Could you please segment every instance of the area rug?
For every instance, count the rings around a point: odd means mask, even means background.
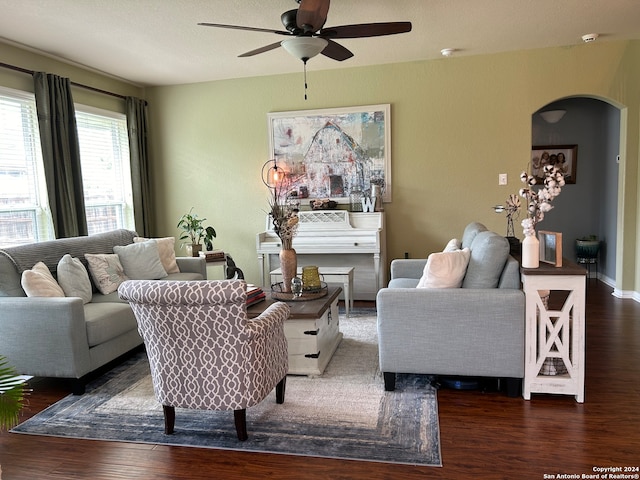
[[[247,409],[248,440],[242,443],[237,440],[232,412],[198,411],[176,409],[176,429],[174,435],[165,435],[162,408],[154,398],[146,354],[140,353],[90,384],[83,396],[70,395],[13,429],[15,433],[116,441],[238,450],[420,465],[441,466],[441,459],[436,391],[425,376],[403,375],[398,378],[395,392],[385,392],[378,364],[376,317],[370,310],[355,310],[350,317],[340,316],[340,328],[345,336],[322,376],[288,376],[285,403],[276,405],[274,393],[257,406]]]

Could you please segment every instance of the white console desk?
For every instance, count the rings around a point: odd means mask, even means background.
[[[532,393],[546,393],[574,395],[577,402],[584,403],[585,349],[585,283],[586,269],[563,258],[563,267],[556,267],[541,262],[539,268],[520,268],[525,298],[525,375],[523,387],[523,397],[529,401]],[[568,373],[557,375],[543,375],[541,371],[546,358],[557,358],[562,359]],[[539,292],[546,293],[551,290],[551,297],[547,306]]]
[[[357,300],[374,300],[379,289],[386,286],[386,247],[384,217],[384,212],[365,213],[342,210],[322,210],[318,211],[300,211],[298,231],[292,242],[298,257],[298,266],[314,265],[321,267],[349,266],[354,268],[353,290],[350,297]],[[257,234],[256,243],[259,265],[264,286],[270,286],[270,272],[279,267],[279,252],[281,248],[280,239],[273,230],[269,215],[266,217],[266,231]]]

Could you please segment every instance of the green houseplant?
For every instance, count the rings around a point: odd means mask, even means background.
[[[19,413],[22,408],[24,397],[26,393],[23,378],[16,375],[15,370],[9,366],[4,357],[0,356],[0,430],[11,428],[18,423]]]
[[[216,236],[216,230],[211,226],[204,226],[205,218],[199,218],[197,214],[193,213],[193,206],[189,211],[189,212],[183,215],[176,226],[181,229],[183,233],[180,237],[180,240],[189,240],[189,242],[183,242],[183,245],[190,245],[192,249],[192,256],[198,256],[202,246],[201,242],[204,240],[207,250],[212,250],[212,241]]]

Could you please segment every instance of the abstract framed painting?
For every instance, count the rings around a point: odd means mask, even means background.
[[[391,150],[390,127],[390,104],[270,113],[268,119],[270,158],[275,159],[279,168],[284,168],[288,175],[290,188],[300,199],[328,199],[343,204],[349,203],[351,194],[357,193],[368,195],[374,189],[382,191],[384,202],[391,202]]]

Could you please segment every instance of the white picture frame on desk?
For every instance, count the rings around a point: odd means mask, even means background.
[[[562,267],[562,232],[540,231],[538,233],[538,234],[539,243],[540,261],[546,263],[554,265],[556,267]]]

